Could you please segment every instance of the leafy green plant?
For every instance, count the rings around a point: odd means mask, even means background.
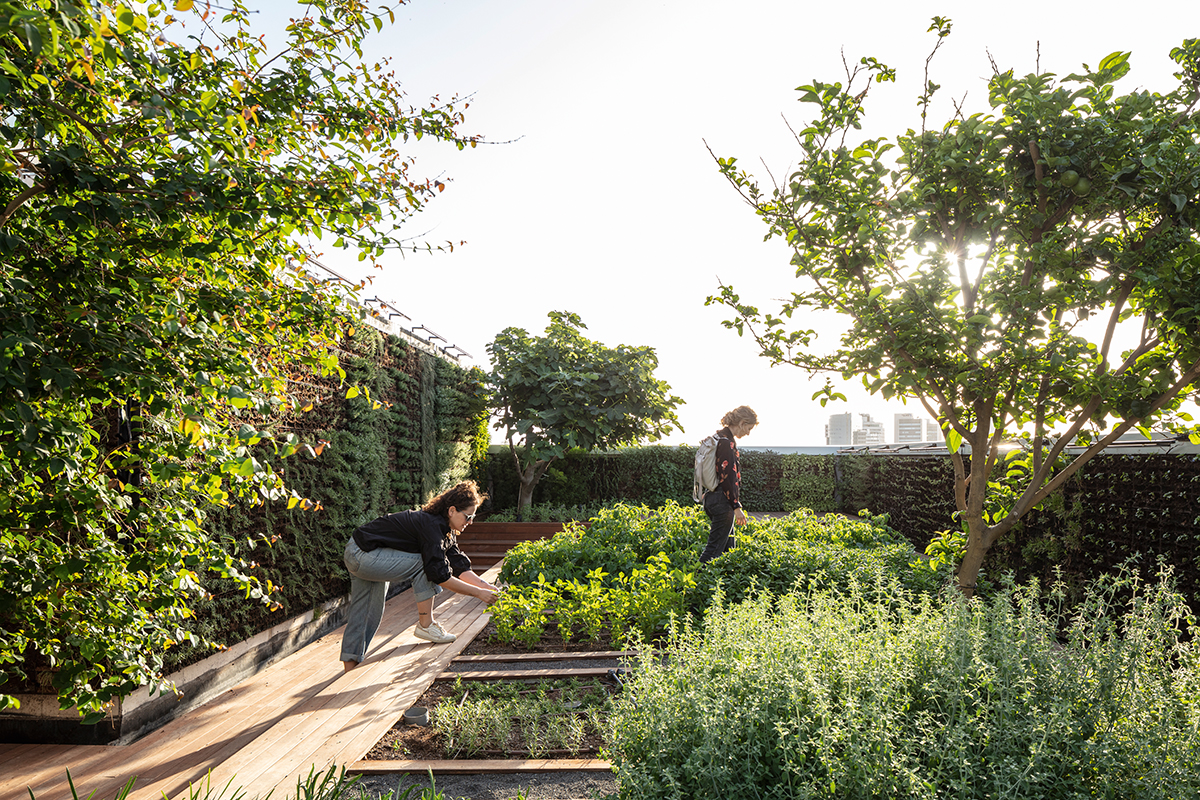
[[[622,572],[627,574],[646,564],[650,556],[665,552],[675,565],[685,569],[698,562],[700,546],[707,534],[708,522],[703,510],[694,505],[685,507],[670,501],[656,509],[634,504],[618,503],[600,510],[587,527],[569,524],[551,539],[525,542],[509,550],[499,579],[509,584],[522,585],[532,583],[540,573],[552,582],[560,578],[585,580],[588,573],[599,568],[611,577]]]
[[[186,627],[212,579],[226,578],[248,599],[268,601],[274,584],[257,576],[241,551],[256,540],[239,532],[233,541],[204,531],[205,512],[231,502],[316,504],[287,487],[276,461],[319,449],[292,429],[313,403],[288,379],[299,373],[329,380],[339,396],[367,395],[357,386],[345,386],[336,348],[360,326],[338,285],[308,275],[313,240],[356,251],[369,263],[390,251],[415,247],[400,227],[443,186],[409,173],[403,143],[420,136],[467,148],[477,140],[459,133],[463,111],[456,101],[410,104],[386,61],[362,60],[363,41],[392,19],[392,11],[355,0],[319,0],[283,29],[268,31],[243,0],[223,1],[217,17],[206,3],[100,3],[81,0],[35,0],[0,12],[0,66],[5,120],[0,132],[0,297],[0,574],[0,705],[15,704],[11,689],[44,670],[65,709],[75,705],[97,721],[110,701],[143,686],[168,690],[161,654],[176,643],[200,638]]]
[[[761,588],[784,594],[801,581],[845,589],[852,581],[869,585],[884,576],[896,576],[914,588],[930,588],[913,573],[913,546],[886,525],[888,519],[865,514],[857,520],[839,515],[819,516],[805,509],[783,518],[752,522],[738,530],[739,546],[705,565],[697,561],[708,531],[707,518],[696,506],[685,509],[669,502],[657,511],[621,504],[605,510],[585,529],[570,526],[550,539],[525,543],[511,552],[501,577],[511,583],[504,596],[492,607],[499,640],[521,642],[531,647],[543,630],[546,617],[552,611],[560,631],[580,632],[592,639],[609,629],[619,641],[635,628],[648,640],[665,631],[670,618],[703,609],[722,583],[728,598],[739,600]]]
[[[532,585],[521,587],[510,587],[501,593],[489,609],[500,641],[521,643],[531,648],[539,641],[545,629],[547,611],[554,608],[559,601],[558,588],[540,574]]]
[[[716,586],[723,586],[723,596],[734,603],[763,590],[784,595],[800,585],[820,586],[845,591],[853,584],[868,587],[874,586],[882,579],[900,581],[911,588],[923,588],[926,584],[915,579],[910,565],[916,555],[910,543],[886,525],[886,519],[865,513],[858,520],[836,514],[819,516],[805,509],[780,519],[754,523],[743,528],[736,548],[696,569],[697,589],[692,597],[692,607],[698,611],[717,595]]]
[[[962,530],[947,529],[937,532],[925,550],[926,558],[919,558],[910,562],[916,581],[924,581],[930,588],[946,585],[952,580],[954,568],[961,560],[966,548],[967,536]]]

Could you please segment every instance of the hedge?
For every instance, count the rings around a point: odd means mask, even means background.
[[[1132,559],[1149,569],[1160,558],[1176,566],[1180,587],[1190,598],[1200,596],[1200,570],[1196,569],[1200,542],[1200,455],[1110,454],[1094,458],[1065,485],[1063,491],[1031,514],[991,550],[984,569],[994,575],[1013,571],[1020,581],[1037,576],[1045,587],[1060,577],[1075,594],[1088,581]],[[790,512],[800,508],[855,515],[863,510],[888,517],[888,523],[922,551],[937,532],[954,527],[953,470],[949,457],[851,453],[815,455],[742,450],[742,501],[750,512]],[[595,506],[617,501],[656,506],[667,498],[687,506],[691,501],[694,448],[653,446],[593,454],[574,452],[552,467],[535,491],[533,502],[552,506]],[[494,495],[486,511],[512,508],[516,502],[516,478],[509,453],[493,447],[477,467],[477,477]]]

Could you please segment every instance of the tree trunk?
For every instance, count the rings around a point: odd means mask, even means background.
[[[552,460],[548,461],[538,460],[520,472],[520,487],[517,508],[517,521],[524,521],[524,516],[532,504],[532,497],[534,489],[550,465]]]
[[[977,579],[985,556],[989,547],[984,538],[985,527],[981,517],[968,518],[968,538],[967,547],[962,561],[958,569],[957,582],[958,587],[964,596],[972,597],[976,588]]]

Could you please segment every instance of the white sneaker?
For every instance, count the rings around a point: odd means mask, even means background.
[[[431,622],[428,627],[423,627],[418,624],[415,626],[414,635],[418,638],[427,640],[436,643],[447,643],[454,642],[457,638],[455,634],[448,633],[436,622]]]

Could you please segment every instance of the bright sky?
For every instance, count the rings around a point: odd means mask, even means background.
[[[892,134],[919,123],[916,102],[934,35],[925,32],[934,14],[952,17],[955,29],[934,60],[930,78],[943,85],[931,118],[940,125],[950,114],[949,99],[964,97],[968,112],[985,110],[989,52],[1001,69],[1034,72],[1040,47],[1041,68],[1065,75],[1118,50],[1132,50],[1132,70],[1117,90],[1169,90],[1174,84],[1168,51],[1185,37],[1200,35],[1200,4],[1167,0],[1109,15],[1075,2],[995,3],[862,2],[817,4],[764,0],[509,0],[413,0],[370,46],[369,56],[390,55],[413,104],[436,95],[473,94],[464,130],[504,144],[460,152],[448,146],[417,147],[418,174],[449,178],[448,188],[416,221],[410,232],[434,242],[467,240],[450,254],[396,256],[369,289],[474,356],[463,362],[490,369],[485,345],[503,328],[514,325],[540,335],[552,309],[580,313],[591,337],[607,344],[651,345],[661,361],[656,374],[687,402],[678,413],[686,432],[675,432],[665,443],[695,442],[713,431],[724,412],[743,403],[757,409],[760,423],[744,446],[824,445],[823,427],[830,413],[868,412],[891,428],[893,412],[925,413],[918,405],[887,404],[866,394],[857,381],[840,387],[851,401],[823,407],[809,398],[824,382],[790,366],[770,368],[752,343],[720,325],[728,314],[703,302],[724,280],[761,308],[792,290],[794,280],[783,244],[762,241],[765,228],[720,176],[704,144],[766,178],[762,162],[781,175],[799,152],[781,116],[800,127],[809,112],[793,89],[808,82],[844,80],[842,64],[870,54],[899,71],[897,83],[873,87],[868,104],[868,134]],[[355,279],[365,274],[354,256],[327,250],[321,260]],[[822,322],[828,347],[837,343],[837,321]],[[282,0],[262,6],[269,17],[284,9]]]

